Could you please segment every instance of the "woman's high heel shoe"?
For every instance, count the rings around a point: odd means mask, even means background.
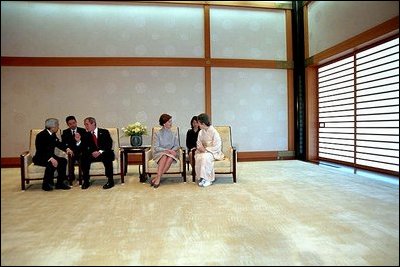
[[[157,188],[160,186],[160,182],[157,184],[153,183],[153,187],[156,189]]]
[[[152,181],[151,179],[150,186],[154,186],[155,183],[153,179]]]

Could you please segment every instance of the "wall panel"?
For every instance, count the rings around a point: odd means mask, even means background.
[[[212,68],[212,82],[213,86],[212,95],[212,119],[214,125],[232,125],[233,142],[239,151],[275,151],[288,150],[288,126],[286,70],[241,69],[229,68]]]
[[[399,15],[399,1],[337,1],[313,1],[308,7],[308,12],[309,56],[313,56],[355,36],[373,27]]]
[[[204,72],[202,68],[152,67],[109,68],[105,67],[87,68],[56,68],[2,67],[1,74],[2,98],[1,102],[2,134],[1,142],[2,146],[2,157],[16,157],[28,148],[29,143],[29,129],[34,128],[44,128],[44,122],[46,118],[51,117],[59,118],[62,130],[66,128],[65,117],[69,115],[75,115],[79,125],[83,127],[83,119],[88,116],[92,116],[96,118],[100,127],[117,127],[121,128],[136,121],[142,122],[150,128],[154,125],[158,125],[159,116],[163,113],[170,113],[173,117],[173,124],[181,128],[181,144],[185,146],[185,135],[190,126],[190,118],[204,111]],[[121,144],[129,144],[128,137],[121,137]],[[144,144],[150,144],[150,135],[144,137]]]
[[[2,56],[11,56],[62,57],[73,56],[94,57],[99,56],[118,57],[122,56],[129,57],[203,57],[204,53],[203,44],[203,9],[198,6],[175,6],[134,5],[83,3],[76,4],[64,3],[41,3],[13,2],[7,1],[1,5],[1,36]]]

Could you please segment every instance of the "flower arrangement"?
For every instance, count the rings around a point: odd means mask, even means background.
[[[130,124],[126,127],[123,127],[122,130],[124,132],[125,136],[136,136],[147,135],[147,127],[143,125],[139,122],[134,122],[136,123]]]

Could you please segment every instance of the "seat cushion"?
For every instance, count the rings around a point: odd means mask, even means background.
[[[34,179],[43,179],[45,171],[46,168],[42,166],[35,165],[32,163],[28,165],[27,172],[27,177],[25,178]],[[56,170],[55,172],[55,176],[56,178],[58,174]]]
[[[230,159],[226,158],[225,158],[222,160],[214,161],[214,166],[215,172],[224,173],[228,173],[232,172],[232,165]]]
[[[105,175],[105,171],[104,164],[101,162],[92,162],[90,168],[90,174],[88,175]],[[113,162],[113,173],[116,174],[120,173],[120,167],[119,160],[115,159]]]

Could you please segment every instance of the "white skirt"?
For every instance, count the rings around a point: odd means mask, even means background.
[[[212,182],[215,180],[214,161],[214,158],[212,154],[207,152],[205,153],[196,153],[195,156],[195,169],[196,175],[198,179],[202,178],[208,180]]]

